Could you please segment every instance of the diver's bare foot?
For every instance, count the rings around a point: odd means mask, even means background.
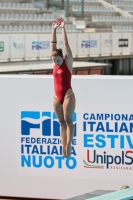
[[[71,156],[71,152],[72,146],[71,148],[71,144],[72,143],[66,145],[66,156],[67,158]]]

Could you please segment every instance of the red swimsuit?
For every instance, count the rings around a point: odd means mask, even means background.
[[[58,67],[55,63],[53,71],[54,81],[54,89],[59,101],[60,101],[61,104],[63,104],[64,98],[66,93],[69,88],[71,88],[71,74],[67,66],[66,65],[65,60],[62,65],[60,66],[62,67]]]

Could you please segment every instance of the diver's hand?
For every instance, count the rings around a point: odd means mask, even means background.
[[[59,21],[57,19],[59,18],[57,18],[53,21],[52,26],[52,28],[55,29],[60,25]]]

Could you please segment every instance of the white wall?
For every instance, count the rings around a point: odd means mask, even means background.
[[[54,135],[55,129],[58,134],[58,129],[53,127],[53,123],[57,120],[53,115],[52,99],[53,97],[53,76],[17,75],[19,76],[0,76],[1,93],[0,114],[0,156],[1,160],[0,169],[0,177],[1,183],[0,192],[1,196],[7,196],[45,198],[50,198],[65,199],[93,191],[98,189],[113,190],[118,190],[123,184],[127,184],[133,187],[133,135],[133,109],[133,94],[132,92],[133,78],[124,76],[120,77],[104,76],[73,76],[72,85],[76,98],[76,118],[75,122],[77,127],[76,134],[73,141],[73,152],[71,157],[66,160],[60,154],[60,144],[50,144],[50,142],[58,143],[60,137]],[[35,127],[29,130],[30,135],[23,135],[28,133],[28,126],[21,123],[26,123],[26,121],[32,123]],[[91,163],[88,161],[93,161],[94,155],[94,151],[101,156],[98,162]],[[22,157],[28,159],[33,158],[30,165],[29,161],[22,163]],[[98,114],[103,114],[104,118],[100,119],[93,118]],[[39,138],[37,143],[31,143],[36,139]],[[51,120],[51,124],[46,124],[47,120]],[[43,145],[39,144],[42,139],[44,141]],[[87,152],[90,152],[90,158],[87,157]],[[30,145],[28,154],[28,147],[24,145]],[[34,163],[34,159],[37,159],[37,163]],[[41,122],[45,121],[44,127]],[[126,121],[122,116],[127,117]],[[41,163],[41,158],[44,161]],[[51,134],[48,136],[45,134]],[[32,142],[28,142],[32,139]]]

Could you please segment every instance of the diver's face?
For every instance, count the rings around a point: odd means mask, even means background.
[[[53,56],[52,59],[55,64],[59,66],[61,66],[63,62],[63,58],[59,56]]]

